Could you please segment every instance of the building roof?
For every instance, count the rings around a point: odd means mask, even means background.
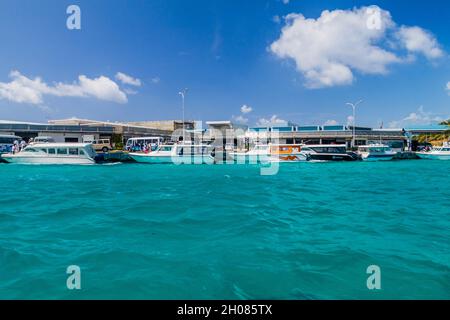
[[[405,128],[406,131],[438,131],[438,132],[450,130],[450,126],[443,125],[437,124],[431,124],[427,125],[413,125]]]

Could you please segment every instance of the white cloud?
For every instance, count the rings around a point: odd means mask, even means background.
[[[241,124],[247,124],[248,122],[248,118],[246,118],[241,115],[235,117],[234,116],[232,117],[234,122]]]
[[[399,30],[397,34],[398,37],[408,51],[415,53],[421,53],[429,59],[434,59],[442,57],[444,53],[440,47],[440,46],[434,35],[427,31],[419,27],[410,27],[402,26]]]
[[[446,89],[449,95],[450,95],[450,82],[448,82],[446,86]]]
[[[290,0],[282,0],[283,4],[289,4]]]
[[[389,127],[394,128],[404,127],[410,125],[425,125],[434,123],[438,123],[444,121],[447,117],[443,117],[435,114],[431,112],[426,112],[422,105],[416,112],[412,112],[401,120],[393,121],[389,123]]]
[[[253,111],[252,107],[248,106],[244,104],[241,108],[240,111],[241,109],[241,113],[246,114],[247,114]]]
[[[323,124],[326,125],[336,125],[339,123],[335,120],[328,120]]]
[[[135,86],[141,86],[141,80],[125,74],[121,72],[118,72],[115,76],[115,78],[124,84]]]
[[[273,115],[272,117],[268,119],[264,118],[259,119],[257,122],[257,126],[265,127],[266,126],[284,126],[288,124],[289,123],[285,120],[278,118],[278,116],[277,115]]]
[[[159,77],[155,77],[151,79],[151,80],[153,84],[158,84],[160,82],[160,78]]]
[[[96,98],[100,100],[110,101],[118,103],[127,103],[127,96],[119,87],[116,83],[107,77],[101,76],[97,78],[91,79],[84,75],[80,75],[77,82],[71,84],[57,83],[50,85],[46,83],[39,77],[31,79],[23,75],[18,71],[12,71],[9,76],[13,80],[9,82],[0,82],[0,99],[6,99],[18,103],[28,103],[38,105],[43,104],[43,99],[45,95],[61,97],[87,97]]]
[[[273,22],[278,24],[281,23],[281,19],[279,15],[276,15],[272,17],[272,20]]]
[[[411,55],[419,53],[430,59],[439,58],[443,53],[436,40],[432,34],[418,27],[398,27],[392,19],[390,12],[375,6],[345,10],[323,11],[320,17],[316,19],[306,18],[301,14],[290,14],[285,17],[286,24],[283,28],[280,37],[270,45],[270,51],[280,58],[285,59],[291,59],[295,62],[297,69],[306,78],[306,86],[310,88],[330,87],[340,85],[350,85],[354,80],[354,71],[366,74],[388,74],[390,64],[408,62]],[[397,51],[404,48],[409,52],[408,57],[402,57],[394,51],[395,46]],[[387,50],[387,43],[391,44]]]

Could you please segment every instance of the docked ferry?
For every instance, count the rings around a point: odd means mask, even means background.
[[[43,143],[41,144],[37,144],[29,145],[20,152],[12,154],[13,153],[4,154],[1,156],[3,160],[9,163],[28,164],[94,164],[95,162],[96,153],[93,149],[91,144],[77,143]]]
[[[167,164],[171,163],[176,164],[213,164],[214,162],[213,150],[212,146],[204,144],[175,144],[171,145],[159,145],[156,150],[145,153],[137,153],[135,152],[129,153],[129,156],[137,162],[142,163],[148,163],[159,164],[163,163]]]
[[[356,161],[361,159],[359,155],[353,152],[347,152],[346,145],[302,145],[301,152],[307,156],[309,161]]]

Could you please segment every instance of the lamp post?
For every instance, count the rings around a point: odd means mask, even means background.
[[[183,139],[183,144],[187,143],[185,141],[185,96],[187,92],[187,90],[189,89],[185,88],[183,90],[179,92],[179,96],[180,94],[182,98],[182,121]]]
[[[352,107],[353,111],[353,118],[352,143],[352,148],[356,147],[355,146],[355,134],[356,116],[356,107],[364,101],[362,100],[361,100],[356,103],[346,103],[346,105],[348,105]]]

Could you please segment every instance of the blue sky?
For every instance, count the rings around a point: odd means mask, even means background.
[[[250,124],[289,121],[301,124],[347,123],[351,110],[345,103],[364,99],[357,113],[357,124],[376,126],[383,122],[385,126],[400,126],[409,123],[423,124],[450,117],[450,90],[445,89],[450,80],[450,35],[447,28],[450,17],[450,4],[446,1],[367,1],[273,0],[197,0],[191,1],[171,0],[57,1],[5,0],[0,3],[0,119],[31,121],[75,117],[115,121],[131,121],[181,118],[181,101],[178,93],[181,88],[189,88],[186,100],[186,117],[195,120],[236,120]],[[382,11],[385,30],[369,34],[359,25],[352,27],[370,5],[377,5]],[[76,3],[81,9],[81,30],[68,30],[66,26],[66,7]],[[333,21],[319,18],[325,9],[335,14],[337,9],[342,10]],[[118,72],[129,76],[124,83]],[[329,30],[343,30],[334,35]]]

